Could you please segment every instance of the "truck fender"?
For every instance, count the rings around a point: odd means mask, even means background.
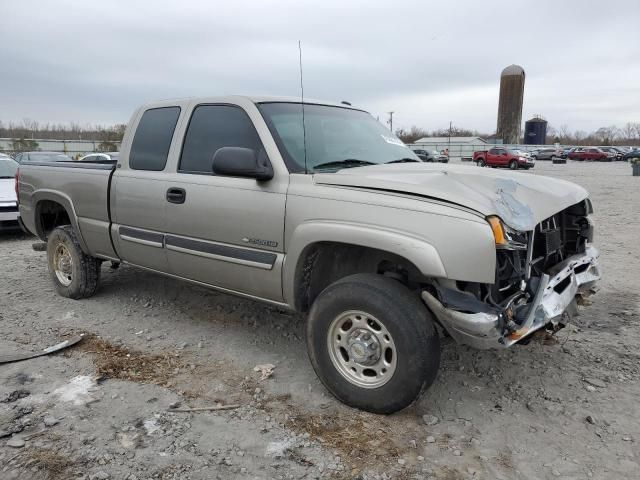
[[[446,278],[446,272],[440,256],[435,247],[423,239],[404,232],[392,231],[379,226],[328,221],[314,221],[300,224],[292,233],[287,243],[287,250],[283,267],[283,296],[289,305],[295,305],[295,284],[297,265],[307,247],[313,244],[321,242],[334,242],[367,247],[389,252],[405,258],[416,266],[423,275],[431,277]]]
[[[61,205],[65,210],[75,231],[79,243],[84,253],[88,255],[90,254],[78,224],[78,218],[70,198],[65,194],[58,191],[43,189],[35,192],[32,196],[32,203],[34,210],[34,219],[37,236],[43,240],[46,240],[45,233],[39,220],[41,202],[47,200],[55,202]]]

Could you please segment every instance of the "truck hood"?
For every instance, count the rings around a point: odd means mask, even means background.
[[[497,215],[509,226],[517,230],[526,231],[533,230],[537,224],[562,210],[587,198],[588,194],[584,188],[564,180],[524,173],[462,165],[433,165],[422,163],[405,163],[399,164],[368,166],[344,169],[333,173],[314,173],[314,182],[318,184],[405,193],[439,200],[469,208],[484,216]]]

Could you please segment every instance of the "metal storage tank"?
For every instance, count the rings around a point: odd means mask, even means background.
[[[547,121],[540,116],[536,116],[525,122],[524,144],[533,145],[542,145],[546,144]]]
[[[523,68],[517,65],[511,65],[502,70],[500,81],[500,88],[496,136],[502,139],[504,144],[516,144],[520,142],[520,137],[525,78],[525,73]]]

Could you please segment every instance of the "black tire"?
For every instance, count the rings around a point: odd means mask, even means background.
[[[485,167],[486,165],[485,161],[482,158],[478,160],[478,166],[481,167]]]
[[[509,168],[512,170],[517,170],[518,168],[518,164],[516,160],[511,160],[509,163]]]
[[[307,326],[307,343],[310,360],[317,375],[329,391],[341,401],[350,406],[375,413],[387,414],[395,412],[412,404],[435,379],[440,364],[440,341],[431,313],[417,296],[396,280],[376,274],[356,274],[344,278],[330,285],[317,297],[310,311]],[[358,386],[346,378],[332,362],[328,340],[332,323],[344,313],[355,310],[365,312],[381,322],[391,336],[395,349],[394,356],[396,363],[394,371],[384,384],[374,388]]]
[[[64,225],[56,228],[49,234],[47,244],[47,256],[49,273],[58,294],[64,297],[75,299],[85,298],[91,296],[96,292],[99,282],[101,263],[99,259],[86,255],[82,250],[72,226]],[[64,269],[59,265],[57,269],[54,260],[58,249],[68,252],[67,258],[71,259],[71,266]],[[56,270],[65,277],[65,283],[60,279]]]

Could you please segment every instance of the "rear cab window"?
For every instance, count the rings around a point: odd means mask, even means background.
[[[180,107],[170,107],[153,108],[145,111],[137,126],[133,140],[129,157],[129,168],[136,170],[161,171],[165,168],[169,151],[177,122],[180,114]]]

